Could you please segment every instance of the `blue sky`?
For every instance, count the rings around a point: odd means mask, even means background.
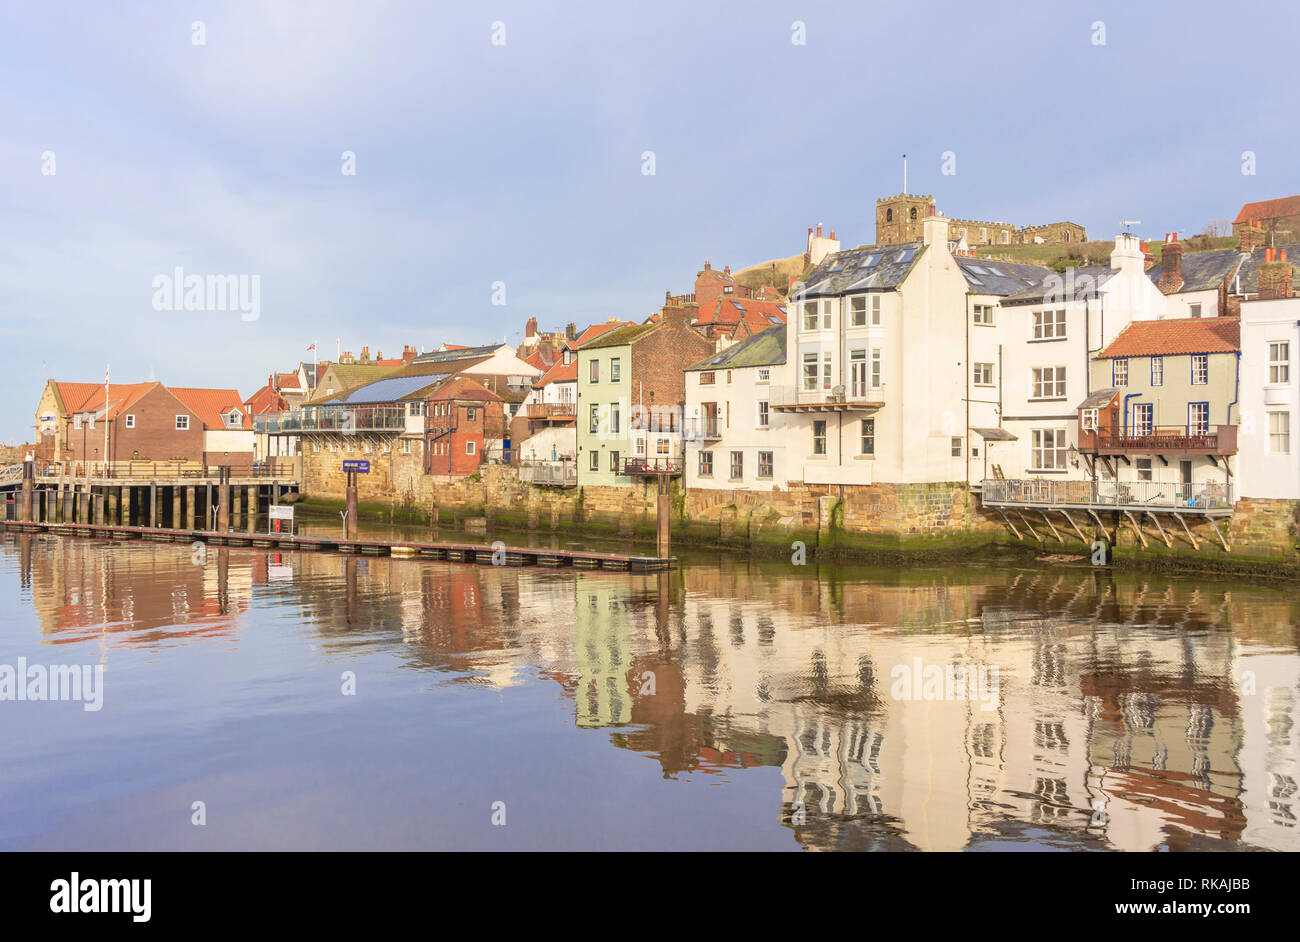
[[[848,245],[872,241],[874,199],[901,189],[900,153],[909,153],[909,189],[934,195],[945,214],[1029,224],[1068,218],[1109,239],[1122,219],[1142,219],[1142,234],[1193,233],[1251,200],[1300,193],[1290,64],[1300,15],[1293,6],[1227,8],[1205,2],[877,3],[761,2],[564,4],[258,3],[6,4],[0,15],[0,324],[6,356],[0,379],[0,440],[28,441],[43,379],[98,381],[111,363],[113,380],[256,388],[270,371],[336,348],[399,351],[404,343],[515,341],[532,314],[547,328],[651,313],[667,289],[687,291],[704,260],[734,268],[803,251],[806,227],[821,221]],[[235,311],[155,311],[153,279],[180,266],[188,273],[260,276],[261,316],[248,323]],[[943,152],[955,152],[957,174],[940,175]],[[1241,174],[1245,150],[1256,153],[1256,175]],[[343,151],[355,153],[356,175],[341,173]],[[495,281],[506,283],[506,305],[491,304]],[[805,23],[806,45],[791,43],[794,22]],[[655,175],[641,173],[645,150],[655,152]],[[1105,23],[1105,46],[1092,44],[1095,21]],[[491,43],[495,21],[505,24],[505,45]],[[193,22],[203,22],[205,45],[193,44]]]

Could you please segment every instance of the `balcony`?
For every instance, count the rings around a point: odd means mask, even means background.
[[[406,411],[403,405],[360,405],[350,408],[318,407],[283,413],[278,416],[254,416],[253,421],[255,432],[268,434],[331,433],[383,432],[400,433],[406,429]]]
[[[855,384],[850,387],[838,386],[806,390],[798,387],[782,386],[769,387],[769,407],[775,411],[792,412],[853,412],[874,411],[885,405],[884,388]]]
[[[568,402],[561,402],[557,403],[539,403],[529,404],[525,411],[526,417],[529,421],[538,422],[571,423],[576,420],[576,407],[574,403]]]
[[[619,475],[638,477],[651,477],[660,475],[675,476],[681,476],[683,463],[681,457],[642,457],[623,458]]]
[[[1080,430],[1078,447],[1081,452],[1103,455],[1191,455],[1228,456],[1237,454],[1237,426],[1229,425],[1211,426],[1203,431],[1183,425],[1124,429]]]
[[[1186,484],[1172,482],[1142,481],[1045,480],[1037,479],[1007,480],[989,479],[980,483],[980,501],[982,506],[997,508],[1041,509],[1052,508],[1095,510],[1159,511],[1224,516],[1232,513],[1234,503],[1233,485],[1221,483]]]

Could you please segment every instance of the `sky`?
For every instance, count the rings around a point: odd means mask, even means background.
[[[689,291],[704,261],[738,268],[804,251],[807,227],[821,222],[849,246],[874,241],[874,200],[902,190],[902,153],[908,153],[909,191],[932,195],[945,215],[1029,225],[1072,219],[1096,238],[1112,238],[1126,219],[1145,237],[1201,232],[1211,219],[1232,219],[1243,202],[1300,193],[1292,64],[1300,7],[1281,4],[1230,7],[1206,2],[737,2],[635,3],[173,2],[0,4],[0,334],[0,441],[29,441],[44,380],[138,382],[237,388],[246,397],[274,371],[342,349],[397,355],[404,344],[517,342],[530,315],[545,329],[652,314],[668,291]],[[256,280],[259,303],[168,310],[161,284],[181,274]]]

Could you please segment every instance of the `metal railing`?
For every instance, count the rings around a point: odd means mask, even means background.
[[[253,418],[254,431],[259,433],[276,434],[310,432],[336,432],[344,434],[355,432],[400,432],[406,429],[406,408],[400,405],[359,406],[345,408],[310,407],[302,410],[284,413],[279,416],[257,416]]]
[[[1234,505],[1233,486],[1225,483],[1209,483],[1195,484],[1153,481],[1113,481],[1024,479],[1012,480],[987,479],[980,483],[981,505],[1036,506],[1090,506],[1138,510],[1147,508],[1178,509],[1192,511],[1231,510]]]
[[[218,477],[222,465],[211,465],[196,461],[181,460],[155,461],[146,460],[114,462],[82,461],[71,459],[61,462],[43,462],[38,464],[36,475],[44,477],[87,478],[130,480],[143,480],[169,478],[197,478]],[[295,478],[301,475],[301,458],[281,456],[245,465],[234,463],[223,466],[232,468],[232,475],[236,477]]]
[[[519,465],[519,478],[521,482],[544,486],[572,487],[577,485],[577,466],[575,461],[548,461],[522,460]]]
[[[622,460],[620,474],[624,476],[636,476],[661,474],[678,475],[682,473],[683,462],[681,457],[638,457],[634,456]]]
[[[526,408],[526,417],[531,420],[553,418],[576,419],[576,404],[569,402],[561,402],[559,403],[539,403],[529,404]]]
[[[858,405],[866,407],[881,406],[885,404],[885,390],[883,386],[876,387],[860,384],[850,384],[849,386],[819,387],[810,390],[797,386],[768,386],[768,405],[773,408],[791,408],[799,406],[817,406]]]
[[[1099,431],[1080,430],[1078,447],[1083,451],[1113,451],[1143,454],[1166,454],[1179,453],[1202,454],[1235,454],[1237,450],[1237,425],[1220,425],[1199,429],[1193,426],[1175,426],[1131,427],[1127,429],[1106,429]]]

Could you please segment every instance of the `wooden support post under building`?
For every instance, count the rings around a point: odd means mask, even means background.
[[[1040,510],[1040,514],[1047,525],[1053,534],[1054,538],[1059,542],[1064,543],[1064,541],[1057,530],[1044,510]]]
[[[229,480],[229,468],[223,466],[219,472],[217,515],[217,531],[223,533],[229,532],[230,527],[230,520],[231,498]]]
[[[670,480],[668,475],[660,473],[658,477],[657,516],[657,555],[662,559],[669,558],[671,550],[670,543],[671,502],[669,490]]]
[[[240,488],[231,485],[232,500],[231,513],[231,521],[234,526],[238,526],[239,519],[242,511],[242,492]]]
[[[156,483],[151,483],[149,489],[150,527],[155,528],[160,528],[160,518],[159,489]]]
[[[999,512],[1007,526],[1020,542],[1023,540],[1022,536],[1001,508],[999,508]]]
[[[1195,550],[1199,551],[1199,540],[1192,532],[1188,526],[1182,514],[1173,514],[1181,525],[1190,542]]]
[[[18,505],[18,519],[22,522],[33,522],[34,461],[23,461],[23,474]]]
[[[1039,542],[1043,542],[1042,538],[1037,533],[1029,522],[1021,512],[1017,508],[1016,512],[1019,517],[1032,537]]]
[[[1148,542],[1137,521],[1130,511],[1125,510],[1123,513],[1137,535],[1144,549],[1149,547]]]
[[[172,495],[172,513],[170,523],[170,528],[175,529],[180,529],[182,525],[182,491],[180,487],[175,485],[171,487]]]
[[[1165,532],[1156,515],[1148,511],[1147,514],[1153,521],[1159,534],[1167,548],[1171,548],[1172,544],[1170,537]]]
[[[100,487],[98,488],[92,488],[93,515],[94,523],[97,527],[105,525],[105,488]]]
[[[107,506],[105,518],[105,523],[110,526],[118,525],[118,518],[120,499],[120,490],[116,487],[108,487],[104,489]]]
[[[186,528],[191,530],[195,529],[196,523],[196,488],[192,484],[185,489],[185,497],[186,511],[185,509]]]
[[[1085,546],[1088,546],[1090,542],[1085,536],[1082,531],[1067,510],[1059,510],[1074,530],[1078,537]]]
[[[258,487],[254,485],[246,487],[247,495],[246,530],[250,533],[255,532],[258,512]]]

